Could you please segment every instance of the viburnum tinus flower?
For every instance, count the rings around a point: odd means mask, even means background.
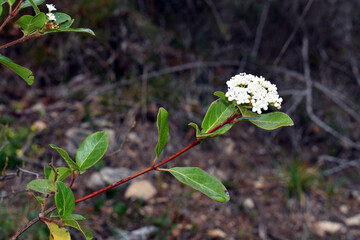
[[[273,106],[279,109],[281,108],[281,104],[283,100],[278,94],[276,85],[272,84],[268,81],[261,77],[256,76],[249,74],[243,73],[234,76],[227,82],[228,90],[225,95],[229,101],[234,101],[238,105],[246,105],[252,107],[252,111],[261,114],[261,110],[267,110],[269,105]]]
[[[56,18],[54,14],[52,13],[48,13],[46,14],[47,16],[49,21],[56,21]]]
[[[48,7],[49,12],[57,10],[56,9],[54,4],[46,4],[47,9]]]

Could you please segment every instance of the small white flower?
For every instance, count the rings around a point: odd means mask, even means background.
[[[52,13],[48,13],[46,14],[48,18],[48,20],[52,21],[56,21],[56,18],[54,14]]]
[[[47,9],[48,7],[49,12],[57,10],[56,9],[54,4],[46,4]]]
[[[235,101],[237,105],[246,104],[252,106],[252,111],[261,114],[262,109],[266,111],[268,109],[268,105],[271,105],[279,109],[280,109],[283,99],[278,96],[276,85],[272,84],[263,77],[259,77],[249,74],[243,73],[234,76],[227,82],[228,90],[225,95],[229,101]]]

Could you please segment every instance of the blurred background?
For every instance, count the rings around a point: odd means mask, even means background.
[[[50,1],[61,12],[65,12],[75,19],[74,27],[87,27],[95,31],[96,37],[84,34],[51,34],[1,50],[1,54],[32,70],[35,76],[35,83],[30,87],[20,78],[4,67],[0,67],[0,239],[7,239],[19,228],[38,214],[39,207],[24,187],[29,181],[43,175],[43,168],[53,159],[56,166],[64,165],[59,155],[50,149],[48,144],[52,143],[64,148],[73,156],[82,140],[93,131],[106,130],[110,137],[110,146],[106,156],[95,168],[78,178],[73,187],[76,199],[149,166],[154,158],[157,139],[156,117],[159,106],[169,111],[170,138],[162,157],[168,157],[194,140],[196,132],[187,123],[194,122],[200,124],[209,104],[217,98],[212,94],[216,91],[226,91],[226,81],[236,74],[244,72],[264,77],[277,85],[279,93],[284,99],[282,110],[294,120],[295,126],[282,128],[271,132],[259,129],[247,122],[238,123],[226,135],[205,141],[188,153],[171,162],[168,166],[198,166],[220,179],[229,190],[231,200],[226,203],[216,203],[190,188],[179,183],[168,174],[155,171],[133,181],[141,184],[126,184],[76,206],[75,211],[84,215],[88,219],[83,225],[93,231],[96,239],[351,239],[360,239],[360,156],[360,93],[359,46],[360,2],[356,0],[294,0],[290,1],[272,0],[156,0],[104,0]],[[21,32],[13,19],[0,34],[1,45],[21,37]],[[46,227],[39,223],[24,234],[21,239],[48,239]],[[72,231],[73,239],[82,239],[80,232]],[[25,9],[20,14],[33,14],[32,9]]]

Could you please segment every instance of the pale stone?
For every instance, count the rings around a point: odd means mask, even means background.
[[[316,234],[321,237],[323,237],[327,234],[332,234],[345,230],[345,226],[343,224],[335,222],[325,221],[317,221],[319,222],[314,222],[314,223],[310,225],[311,230]]]
[[[250,210],[254,208],[255,206],[255,205],[254,201],[250,198],[246,198],[243,203],[244,208],[248,210]]]
[[[212,229],[207,231],[207,235],[211,238],[226,238],[226,233],[220,229]]]
[[[358,214],[354,216],[346,219],[345,220],[346,225],[351,226],[360,226],[360,214]]]
[[[148,200],[155,196],[155,195],[157,192],[155,188],[149,181],[143,180],[138,180],[140,181],[135,181],[130,184],[125,193],[125,198],[140,198],[146,200]]]
[[[339,208],[340,212],[344,214],[347,214],[349,212],[349,208],[345,205],[341,205]]]

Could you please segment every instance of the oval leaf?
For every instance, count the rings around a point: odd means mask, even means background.
[[[72,170],[77,171],[79,171],[79,166],[70,158],[68,154],[64,149],[60,148],[53,144],[50,144],[49,146],[57,151],[63,158]]]
[[[21,4],[19,8],[21,9],[24,8],[31,6],[32,6],[31,2],[28,0],[25,1]],[[33,0],[33,2],[37,5],[43,4],[42,3],[46,0]]]
[[[10,69],[16,73],[27,82],[28,85],[32,85],[34,81],[34,77],[32,71],[26,68],[16,64],[10,59],[0,54],[0,63],[1,63],[6,66]]]
[[[66,186],[66,184],[60,181],[56,182],[57,189],[57,193],[55,195],[55,200],[56,206],[58,210],[59,216],[67,216],[71,214],[74,208],[75,204],[75,198],[70,188]]]
[[[202,125],[202,133],[207,133],[212,129],[218,125],[223,122],[229,117],[232,115],[233,111],[231,104],[229,104],[223,100],[222,99],[218,99],[211,104],[203,120]]]
[[[86,239],[89,240],[93,239],[93,235],[92,232],[81,227],[77,221],[73,220],[63,220],[63,223],[68,226],[75,228],[82,232]]]
[[[53,192],[57,191],[56,190],[54,183],[54,182],[51,181],[46,179],[35,179],[37,180],[32,180],[31,182],[27,184],[27,188],[31,190],[46,194]]]
[[[220,202],[224,202],[229,201],[230,197],[229,198],[228,192],[223,184],[217,179],[201,169],[196,167],[175,167],[168,170],[176,179],[183,183],[188,185],[197,190],[203,193],[213,200]]]
[[[156,148],[156,155],[158,158],[160,154],[164,148],[167,142],[168,138],[169,131],[168,122],[168,113],[164,108],[160,108],[157,116],[157,120],[158,136],[158,142]]]
[[[61,32],[71,32],[86,33],[90,34],[94,36],[95,36],[95,34],[91,29],[85,28],[61,28],[57,29],[51,29],[46,32],[52,33]]]
[[[44,221],[48,227],[50,231],[50,240],[71,240],[70,234],[66,228],[62,228],[54,222],[50,222]]]
[[[56,19],[55,23],[57,24],[61,24],[71,20],[71,18],[68,14],[59,12],[55,12],[54,14]]]
[[[65,167],[58,167],[60,168],[56,168],[57,173],[57,177],[56,181],[62,181],[66,179],[67,177],[71,175],[72,171],[69,169]],[[50,167],[46,168],[44,168],[45,175],[46,179],[53,181],[55,181],[55,174],[54,170]]]
[[[76,153],[76,162],[82,172],[94,165],[94,164],[102,158],[106,151],[108,147],[108,135],[103,131],[101,132],[97,132],[87,137],[81,144]]]
[[[250,118],[249,119],[250,122],[259,127],[266,130],[273,130],[280,127],[287,126],[293,126],[294,124],[291,118],[286,114],[282,112],[271,112],[273,113],[261,114],[255,118],[254,119]]]
[[[227,124],[222,127],[211,133],[203,133],[200,131],[198,125],[194,123],[192,123],[188,124],[196,129],[196,136],[198,139],[202,139],[211,137],[215,137],[223,134],[227,132],[234,124]]]

